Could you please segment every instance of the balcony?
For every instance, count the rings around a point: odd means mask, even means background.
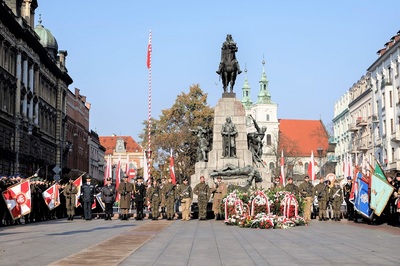
[[[356,126],[361,127],[366,126],[368,124],[366,119],[362,117],[358,117],[356,121]]]
[[[400,142],[400,127],[398,126],[397,125],[395,129],[396,131],[391,134],[391,141],[398,142]]]
[[[385,170],[395,170],[399,171],[400,169],[400,160],[394,160],[396,161],[389,162],[387,166],[387,169]]]
[[[352,123],[350,124],[349,125],[349,131],[358,131],[359,128],[357,127],[356,123]]]

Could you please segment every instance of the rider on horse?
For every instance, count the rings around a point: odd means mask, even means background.
[[[235,54],[238,50],[238,49],[235,42],[234,42],[231,34],[227,34],[226,40],[223,44],[221,50],[221,62],[220,62],[218,70],[215,72],[220,75],[221,75],[224,63],[225,62],[226,62],[231,58],[233,65],[235,65],[239,74],[243,72],[240,69],[240,67]]]

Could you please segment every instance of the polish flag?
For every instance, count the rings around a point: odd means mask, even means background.
[[[280,182],[284,187],[286,182],[285,180],[284,167],[284,158],[283,151],[282,149],[280,163],[281,171]]]
[[[172,180],[172,182],[175,186],[176,182],[176,178],[174,168],[174,158],[172,154],[172,150],[171,149],[170,158],[170,176]]]
[[[79,198],[81,193],[82,179],[82,177],[83,175],[79,176],[73,183],[77,188],[76,201],[75,207],[77,207],[81,205],[80,201],[79,203]]]
[[[27,180],[10,187],[2,193],[7,207],[10,213],[13,220],[20,218],[22,216],[27,214],[31,212],[31,200],[30,179]]]
[[[111,178],[112,176],[111,172],[112,168],[111,161],[111,155],[108,155],[107,157],[106,168],[104,174],[104,185],[106,185],[106,182],[107,178]]]
[[[147,50],[147,68],[150,69],[151,67],[151,62],[152,46],[152,42],[151,44],[152,38],[152,33],[150,30],[149,37],[149,38]]]
[[[58,184],[54,184],[42,193],[43,198],[50,211],[59,206],[60,204],[59,186]]]
[[[308,166],[308,176],[309,176],[311,181],[315,181],[315,163],[314,158],[313,151],[311,151],[311,155],[310,162]],[[321,168],[323,166],[320,166],[320,170]]]
[[[121,155],[119,155],[116,171],[115,175],[116,181],[115,180],[116,184],[116,188],[118,189],[120,183],[121,177],[120,179],[121,171]],[[119,202],[120,196],[118,192],[116,196],[116,201]]]

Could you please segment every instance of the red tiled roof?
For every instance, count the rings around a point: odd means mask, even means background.
[[[298,156],[303,157],[310,156],[312,150],[315,157],[318,156],[317,150],[319,147],[323,149],[323,154],[326,154],[326,150],[328,149],[329,145],[328,141],[329,137],[323,124],[321,120],[305,120],[283,119],[279,119],[279,130],[281,139],[285,139],[295,143],[297,147]]]
[[[113,154],[116,146],[117,139],[118,139],[122,138],[126,144],[126,151],[130,153],[135,152],[143,152],[143,151],[139,144],[130,136],[101,136],[99,137],[101,145],[105,147],[106,148],[105,155],[112,154]]]

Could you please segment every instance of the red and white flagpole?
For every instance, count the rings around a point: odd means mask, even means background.
[[[149,72],[148,81],[148,148],[147,146],[148,151],[146,155],[147,155],[147,174],[148,178],[151,178],[151,148],[151,133],[150,135],[152,122],[151,119],[152,97],[152,73],[151,69],[152,69],[151,63],[152,47],[152,32],[150,29],[149,37],[147,53],[147,67]]]

